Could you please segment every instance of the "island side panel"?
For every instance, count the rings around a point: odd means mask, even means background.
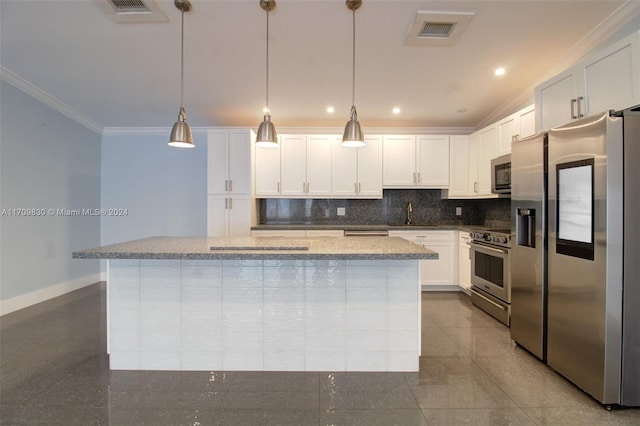
[[[420,343],[420,309],[419,260],[375,260],[240,261],[218,260],[111,260],[109,267],[109,324],[111,369],[174,370],[372,371],[417,371]]]

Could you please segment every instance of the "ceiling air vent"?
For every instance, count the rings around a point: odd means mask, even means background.
[[[168,22],[168,18],[156,4],[153,0],[96,0],[103,10],[111,20],[117,23],[149,23]]]
[[[416,46],[449,46],[455,44],[459,37],[469,24],[475,13],[469,12],[444,12],[418,11],[411,27],[405,40],[405,45]]]
[[[149,13],[150,11],[144,2],[140,0],[109,0],[114,7],[118,13]]]
[[[418,35],[418,37],[425,37],[446,38],[450,37],[450,35],[455,25],[454,23],[425,22],[422,31]]]

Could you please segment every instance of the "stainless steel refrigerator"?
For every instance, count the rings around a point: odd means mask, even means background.
[[[547,163],[547,133],[539,133],[512,143],[511,166],[511,217],[512,227],[511,272],[511,336],[514,341],[542,360],[546,360],[546,309],[547,287]]]
[[[548,365],[605,405],[640,406],[640,219],[640,106],[616,113],[605,112],[550,130],[548,134],[548,164],[544,167],[544,134],[514,143],[512,149],[512,216],[514,239],[512,259],[512,338],[541,359],[546,359]],[[544,197],[545,174],[548,178],[548,198]],[[545,289],[545,254],[548,282]],[[548,238],[545,251],[545,225]]]
[[[640,405],[640,252],[638,248],[640,207],[640,147],[640,107],[613,116],[609,113],[598,114],[549,131],[549,236],[548,259],[549,273],[548,296],[548,339],[547,358],[548,364],[603,404]]]

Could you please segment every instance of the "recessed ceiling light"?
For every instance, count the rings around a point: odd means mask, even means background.
[[[503,76],[505,73],[506,72],[504,68],[500,67],[502,68],[497,68],[494,72],[495,75],[498,76]]]
[[[401,111],[399,107],[394,107],[392,110],[393,114],[399,114]]]
[[[334,113],[335,111],[334,107],[329,106],[329,107],[326,108],[327,113]]]

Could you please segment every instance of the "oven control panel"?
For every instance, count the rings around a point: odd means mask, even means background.
[[[474,240],[504,247],[510,247],[510,243],[511,237],[509,231],[494,231],[490,230],[488,231],[474,231],[470,232],[470,237]]]

